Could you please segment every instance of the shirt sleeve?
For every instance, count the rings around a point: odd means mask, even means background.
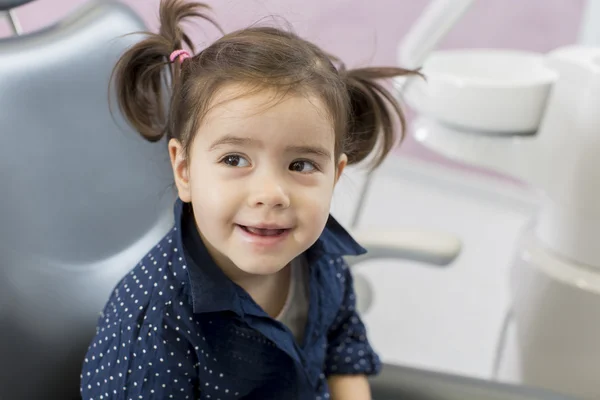
[[[90,346],[84,362],[81,379],[81,392],[83,400],[176,399],[195,399],[198,395],[198,384],[195,369],[196,362],[194,350],[176,327],[170,324],[168,320],[158,320],[155,325],[130,318],[113,325],[107,324],[99,329],[98,333]]]
[[[341,267],[342,269],[338,275],[344,287],[344,297],[337,316],[328,333],[328,345],[325,363],[325,376],[336,375],[374,375],[380,372],[381,362],[378,356],[371,346],[367,338],[367,330],[356,310],[356,299],[351,271],[347,264],[343,263]]]

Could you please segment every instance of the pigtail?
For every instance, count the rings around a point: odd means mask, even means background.
[[[182,20],[191,17],[197,17],[207,20],[220,30],[218,24],[200,10],[210,8],[202,3],[188,3],[182,0],[162,0],[160,6],[160,28],[158,34],[145,32],[145,39],[135,44],[121,56],[114,69],[111,78],[116,92],[118,105],[123,114],[131,125],[147,140],[153,142],[160,140],[166,134],[168,115],[167,109],[168,99],[164,93],[168,86],[165,82],[165,66],[170,65],[171,77],[170,81],[172,92],[176,92],[180,83],[180,75],[185,64],[178,61],[172,63],[169,59],[173,51],[182,49],[185,44],[193,55],[194,49],[193,43],[180,26]]]
[[[372,67],[345,71],[341,71],[345,79],[350,101],[350,114],[348,124],[347,139],[344,145],[344,151],[347,155],[349,164],[356,164],[367,158],[370,154],[374,153],[372,168],[379,166],[398,141],[394,121],[397,116],[400,123],[400,140],[403,140],[405,125],[405,116],[398,102],[390,92],[375,80],[392,78],[397,76],[420,75],[418,71],[409,70],[391,67],[383,68]]]

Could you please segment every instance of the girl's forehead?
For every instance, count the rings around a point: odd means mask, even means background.
[[[320,97],[295,90],[278,90],[270,87],[260,88],[254,88],[240,84],[230,84],[222,87],[212,96],[206,117],[215,119],[220,116],[235,117],[239,119],[249,119],[257,116],[274,114],[273,109],[277,109],[277,113],[287,110],[294,109],[296,115],[310,113],[317,114],[323,119],[329,119],[327,108]]]
[[[201,123],[200,130],[205,135],[213,136],[223,134],[239,134],[255,136],[265,136],[274,135],[271,139],[276,140],[282,133],[297,140],[311,140],[318,139],[328,142],[333,139],[334,131],[333,123],[322,102],[318,97],[292,93],[282,95],[273,90],[262,90],[250,94],[235,86],[226,88],[217,93]]]

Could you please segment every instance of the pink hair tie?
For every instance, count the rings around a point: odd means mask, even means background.
[[[171,62],[174,62],[177,58],[181,64],[185,59],[191,58],[191,55],[185,50],[179,49],[181,50],[176,50],[172,52],[169,58]]]

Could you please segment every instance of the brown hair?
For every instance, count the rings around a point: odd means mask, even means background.
[[[249,92],[265,89],[275,89],[279,93],[308,93],[318,96],[326,106],[333,123],[336,137],[335,156],[346,153],[350,164],[358,163],[375,151],[373,167],[377,167],[396,144],[395,115],[399,119],[402,139],[405,121],[401,108],[392,95],[375,80],[404,75],[418,75],[418,72],[399,68],[365,68],[348,70],[334,57],[294,34],[277,28],[255,26],[226,34],[205,49],[180,63],[168,61],[170,54],[186,45],[193,55],[195,46],[182,29],[180,23],[184,18],[197,17],[209,21],[220,30],[219,25],[203,12],[210,9],[206,4],[179,0],[162,0],[160,7],[160,30],[158,34],[147,33],[147,37],[130,48],[119,60],[113,72],[119,107],[132,126],[148,141],[159,141],[165,134],[169,138],[177,138],[187,150],[215,94],[224,84],[243,83]],[[165,66],[170,65],[170,101],[165,96]]]

